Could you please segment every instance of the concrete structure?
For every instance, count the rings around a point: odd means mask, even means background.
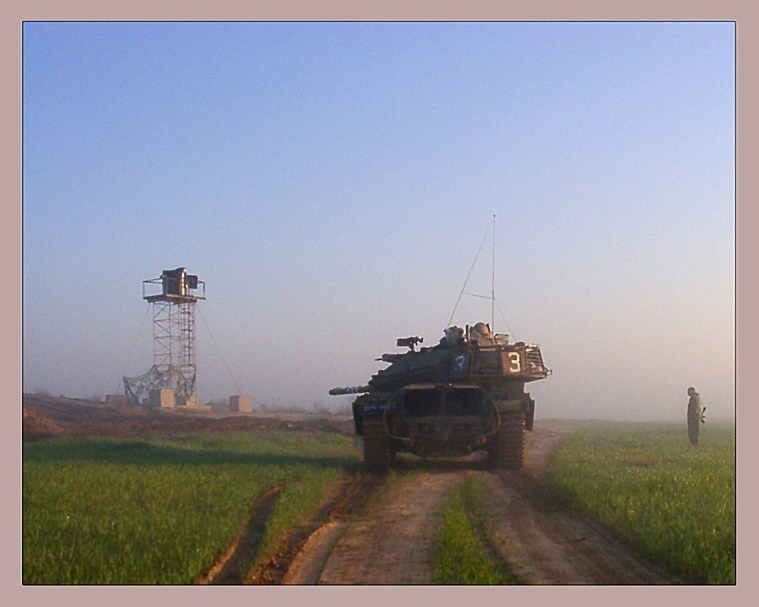
[[[229,397],[229,408],[231,411],[246,412],[253,412],[253,399],[251,395],[234,395]]]
[[[175,397],[173,389],[154,389],[149,391],[149,406],[156,407],[171,408],[175,406]]]

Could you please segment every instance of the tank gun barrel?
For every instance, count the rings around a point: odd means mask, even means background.
[[[363,386],[347,387],[339,387],[333,388],[329,390],[329,395],[341,395],[358,394],[367,393],[373,391],[372,387],[368,385]]]

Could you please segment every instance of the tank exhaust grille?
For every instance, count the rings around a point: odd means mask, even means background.
[[[541,369],[541,371],[544,367],[541,351],[538,347],[527,347],[525,351],[526,359],[526,363],[528,367]]]

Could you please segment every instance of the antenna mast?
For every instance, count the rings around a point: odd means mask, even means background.
[[[494,213],[493,218],[493,235],[492,258],[492,269],[491,292],[491,332],[495,334],[494,318],[495,298],[495,254],[496,232],[496,216]]]

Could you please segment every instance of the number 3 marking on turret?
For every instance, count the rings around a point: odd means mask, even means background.
[[[509,360],[510,364],[509,371],[515,373],[521,372],[520,357],[518,352],[509,352]]]

